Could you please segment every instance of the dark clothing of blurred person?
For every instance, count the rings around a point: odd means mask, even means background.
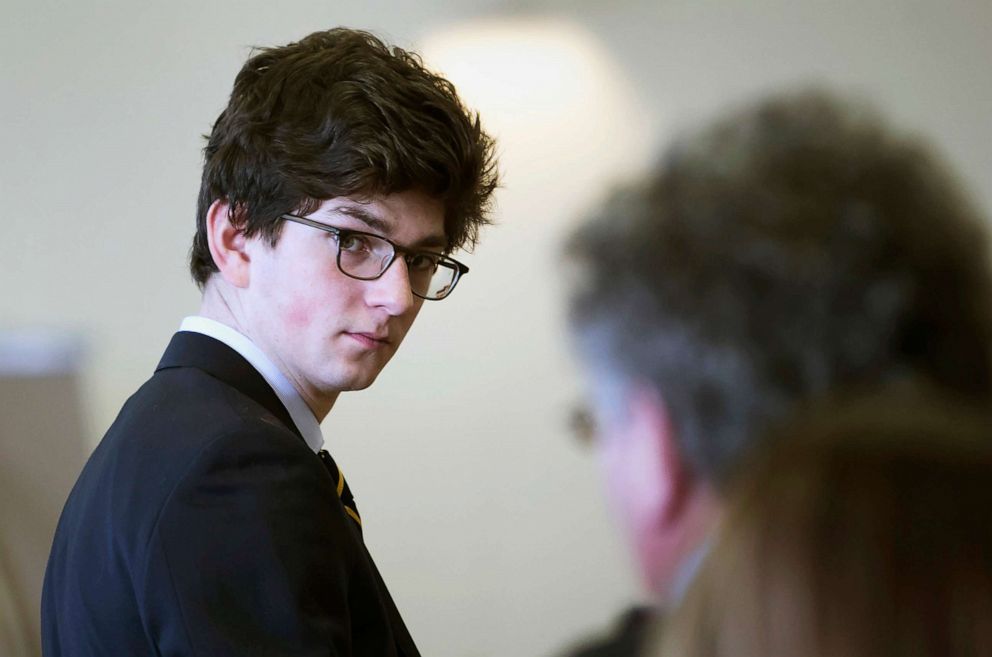
[[[561,653],[570,657],[636,657],[641,655],[648,639],[649,632],[652,628],[655,617],[652,609],[638,606],[626,611],[606,635],[586,639]]]
[[[594,439],[618,520],[632,548],[644,586],[662,613],[678,604],[726,506],[725,484],[741,469],[753,451],[768,444],[772,430],[804,406],[833,394],[859,394],[886,386],[929,386],[983,405],[992,397],[992,293],[985,222],[941,161],[919,139],[890,130],[872,109],[816,89],[768,97],[733,111],[700,131],[682,135],[643,179],[615,191],[569,241],[565,262],[574,269],[568,311],[576,350],[588,374]]]
[[[449,254],[476,241],[496,183],[492,142],[447,81],[426,70],[415,56],[358,30],[332,29],[282,47],[256,49],[237,78],[228,106],[215,123],[207,143],[190,269],[203,294],[199,315],[185,319],[151,378],[129,400],[89,460],[65,506],[50,554],[42,605],[43,649],[46,657],[144,655],[207,656],[336,655],[417,657],[418,652],[363,542],[361,515],[341,470],[324,450],[320,425],[342,391],[368,388],[396,351],[424,303],[446,298],[468,269]]]

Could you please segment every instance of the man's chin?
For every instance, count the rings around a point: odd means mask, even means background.
[[[327,392],[343,392],[364,390],[369,387],[375,382],[390,359],[386,358],[356,358],[345,360],[339,360],[326,370],[321,387]]]
[[[350,391],[357,391],[366,389],[372,385],[378,377],[381,370],[378,370],[373,373],[365,372],[355,373],[354,375],[342,378],[329,387],[341,392]]]
[[[374,378],[370,381],[361,382],[349,385],[340,389],[342,390],[347,392],[364,390],[370,387],[374,382]]]

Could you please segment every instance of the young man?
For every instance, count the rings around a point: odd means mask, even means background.
[[[663,608],[676,604],[694,572],[724,505],[723,487],[774,427],[806,404],[826,396],[856,396],[877,386],[932,387],[987,404],[992,390],[992,288],[984,223],[940,163],[914,141],[893,133],[870,111],[812,92],[765,99],[677,142],[647,179],[616,194],[572,240],[567,256],[580,272],[571,300],[571,320],[579,351],[590,375],[600,455],[622,527],[634,549],[646,588]],[[583,655],[635,655],[644,623],[634,621],[617,641],[587,648]]]
[[[337,29],[310,35],[297,43],[255,52],[237,77],[229,104],[212,129],[206,151],[190,270],[204,292],[200,315],[184,320],[152,378],[128,401],[84,469],[63,511],[46,574],[42,609],[44,655],[418,655],[416,649],[362,540],[360,514],[343,476],[325,450],[319,426],[341,391],[367,388],[396,351],[425,301],[444,299],[468,269],[447,255],[458,247],[475,242],[496,183],[492,142],[446,80],[427,72],[416,57],[362,32]]]

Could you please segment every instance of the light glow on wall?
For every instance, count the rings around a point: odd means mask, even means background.
[[[577,205],[589,200],[575,191],[593,192],[644,164],[653,140],[647,115],[625,73],[593,33],[575,22],[559,18],[520,17],[483,19],[444,27],[427,35],[419,48],[427,65],[440,71],[453,82],[468,105],[481,113],[485,127],[499,139],[503,168],[509,189],[534,189],[546,194],[559,190],[569,211],[576,208],[563,197],[574,199]]]

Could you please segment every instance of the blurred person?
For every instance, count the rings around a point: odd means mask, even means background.
[[[634,655],[643,641],[647,618],[677,603],[705,554],[707,542],[726,502],[721,486],[768,431],[807,401],[835,392],[922,381],[976,400],[990,398],[991,289],[984,222],[941,162],[919,140],[891,131],[871,109],[817,89],[770,97],[726,115],[708,127],[678,139],[647,178],[614,193],[570,241],[565,254],[573,275],[569,314],[574,341],[588,378],[592,404],[591,423],[609,494],[653,605],[631,614],[614,635],[578,648],[576,655]]]
[[[756,460],[728,490],[729,506],[709,555],[683,601],[647,654],[669,657],[810,657],[842,655],[849,657],[978,657],[992,654],[992,524],[987,520],[992,498],[992,425],[987,414],[956,407],[949,401],[899,394],[824,408],[782,430],[776,448]]]
[[[425,301],[445,299],[468,269],[449,255],[456,248],[474,244],[487,216],[497,177],[492,142],[448,82],[425,69],[416,55],[388,46],[368,33],[342,28],[312,34],[291,45],[255,50],[237,77],[230,100],[209,134],[189,267],[203,294],[200,315],[184,319],[151,379],[132,396],[87,463],[63,511],[48,563],[42,607],[44,655],[307,655],[416,656],[418,652],[364,544],[359,511],[345,478],[323,446],[320,426],[342,391],[369,387],[396,351]]]

